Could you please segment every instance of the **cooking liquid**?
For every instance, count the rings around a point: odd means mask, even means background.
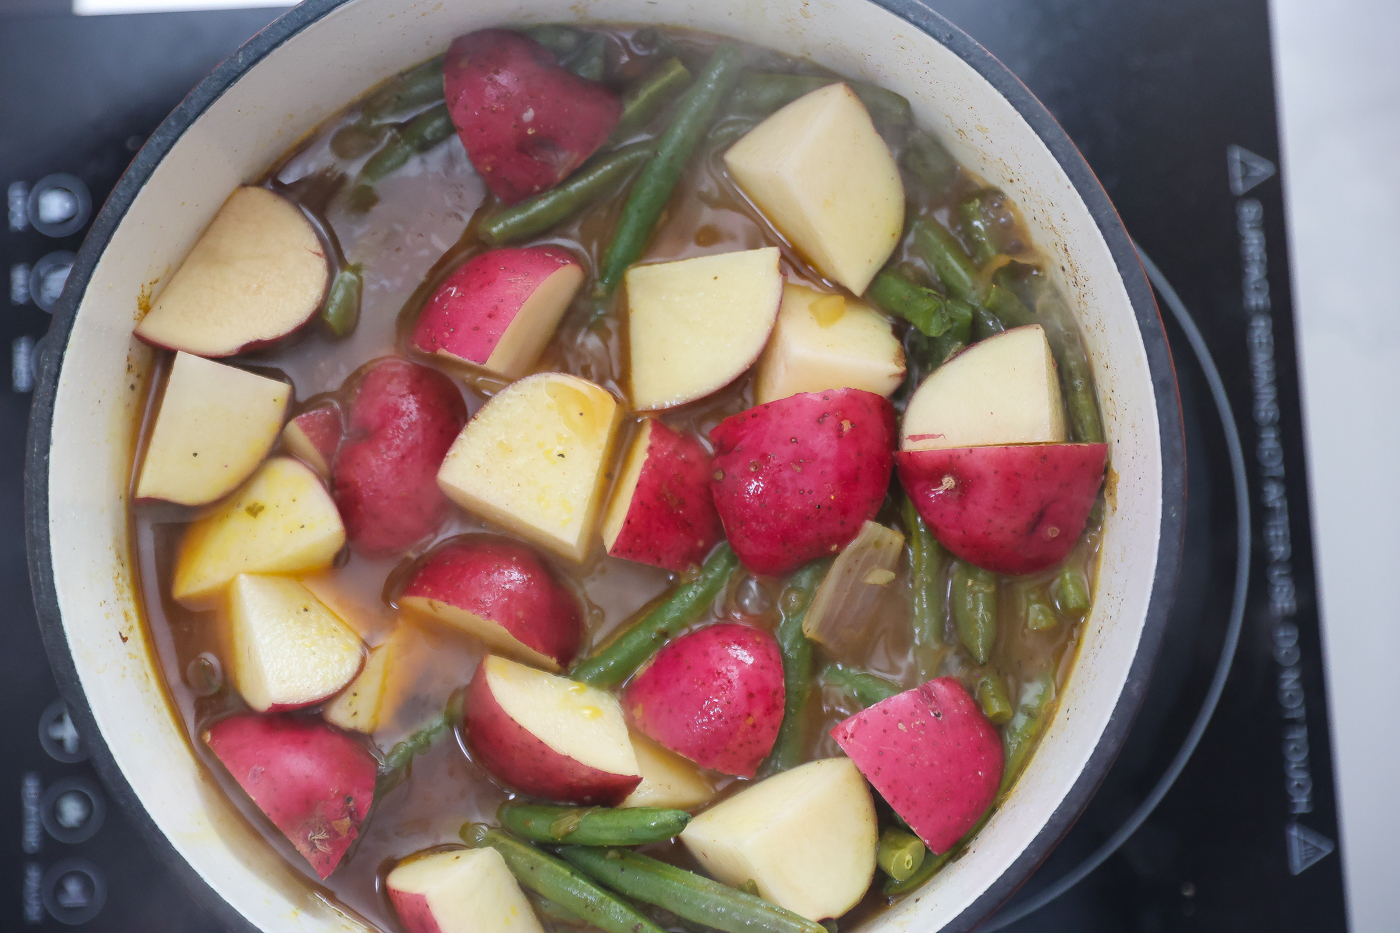
[[[408,350],[406,334],[424,300],[451,269],[486,248],[475,236],[476,221],[495,209],[455,136],[375,185],[377,200],[367,211],[350,204],[348,184],[367,155],[343,159],[331,141],[359,117],[352,105],[285,156],[261,181],[301,202],[343,262],[360,263],[364,282],[360,323],[352,336],[336,342],[315,325],[293,343],[237,359],[243,366],[276,369],[294,384],[300,412],[313,396],[340,393],[348,377],[370,360],[396,353],[456,375],[473,414],[503,383],[492,377]],[[358,839],[331,878],[321,883],[289,842],[244,794],[199,738],[208,723],[247,708],[225,674],[225,621],[219,611],[190,612],[168,596],[180,536],[196,511],[163,503],[133,507],[135,547],[147,630],[172,704],[211,774],[260,834],[327,899],[382,930],[399,929],[381,882],[396,860],[433,846],[457,842],[464,821],[493,821],[497,806],[512,795],[472,761],[459,735],[441,741],[414,761],[408,779],[377,802]],[[348,550],[334,567],[307,582],[374,647],[399,626],[402,645],[373,744],[385,751],[443,709],[450,695],[468,681],[484,653],[479,642],[440,624],[394,609],[394,586],[413,559],[436,541],[465,532],[498,530],[456,507],[435,537],[399,558],[370,559]],[[719,119],[669,203],[643,261],[657,261],[777,245],[788,280],[836,291],[757,214],[724,173],[720,154],[753,119],[731,116]],[[587,291],[626,195],[619,195],[530,242],[560,244],[583,262],[591,275],[533,371],[565,371],[588,378],[626,399],[626,320],[616,300],[601,315]],[[1055,670],[1058,693],[1072,666],[1083,622],[1067,622],[1037,633],[1024,625],[1024,592],[1029,585],[1048,586],[1056,571],[1000,581],[998,635],[988,670],[1004,676],[1013,705],[1022,685],[1041,671]],[[677,579],[663,570],[605,556],[599,543],[585,563],[553,562],[584,596],[586,633],[581,656],[670,589]],[[910,626],[908,569],[903,561],[866,629],[861,658],[845,659],[909,688],[919,683]],[[697,626],[733,618],[773,631],[783,581],[740,574]],[[693,404],[659,414],[670,426],[704,436],[721,419],[752,406],[752,375],[747,373],[730,386]],[[817,688],[808,709],[809,759],[841,754],[828,731],[857,708],[840,691]],[[627,78],[645,70],[654,59],[656,30],[610,29],[610,72]],[[941,195],[924,191],[905,173],[909,217],[928,212],[946,219],[948,208],[982,185],[965,172]],[[976,664],[960,647],[950,621],[933,663],[971,687]],[[695,74],[717,39],[687,30],[661,32]],[[757,46],[744,47],[752,68],[770,71],[828,72]],[[1097,513],[1068,560],[1095,579],[1100,530]],[[140,459],[172,354],[160,350],[135,459]],[[878,870],[869,895],[841,920],[843,929],[887,905]],[[647,853],[692,869],[697,867],[678,842],[647,846]],[[630,414],[615,447],[610,482],[639,420]],[[711,773],[719,798],[748,784]],[[897,526],[897,509],[892,495],[876,520]],[[659,133],[669,115],[664,111],[646,132]],[[902,140],[888,137],[897,156]],[[817,669],[827,660],[819,646]]]

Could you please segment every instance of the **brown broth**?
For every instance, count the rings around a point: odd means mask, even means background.
[[[303,400],[342,392],[348,378],[370,360],[396,353],[443,370],[442,362],[407,349],[406,332],[427,296],[452,267],[486,248],[475,236],[476,220],[494,208],[455,136],[375,185],[379,200],[366,212],[353,209],[345,192],[361,161],[338,158],[330,140],[359,117],[354,104],[327,122],[270,170],[262,182],[300,201],[317,222],[338,260],[361,264],[364,285],[360,324],[352,336],[335,343],[319,330],[236,362],[279,370]],[[205,724],[246,707],[222,674],[225,623],[220,612],[191,612],[168,597],[176,548],[194,510],[167,505],[137,505],[134,511],[134,540],[146,622],[160,673],[197,754],[259,832],[330,899],[384,931],[398,928],[382,889],[382,877],[397,858],[456,840],[463,821],[491,821],[498,803],[512,796],[471,761],[459,737],[441,742],[415,760],[408,780],[379,801],[347,858],[327,882],[318,882],[292,846],[239,789],[198,738]],[[392,602],[394,584],[406,566],[433,542],[425,542],[400,558],[372,560],[349,550],[333,568],[307,580],[374,647],[395,632],[401,646],[374,744],[385,751],[443,708],[451,694],[467,681],[484,651],[466,635],[398,613]],[[717,137],[737,118],[724,118],[687,171],[644,257],[651,262],[777,244],[787,279],[834,290],[743,198],[723,171]],[[1026,629],[1021,595],[1028,586],[1048,586],[1058,569],[1029,577],[1001,580],[997,642],[988,668],[1004,677],[1013,702],[1024,682],[1049,669],[1062,687],[1075,658],[1083,622],[1067,622],[1040,633]],[[585,597],[587,635],[584,648],[599,643],[667,590],[675,578],[662,570],[608,557],[598,547],[580,567],[557,564]],[[617,307],[598,317],[584,287],[533,371],[565,371],[591,379],[625,399],[625,331]],[[910,579],[902,565],[870,624],[860,665],[908,688],[918,683],[909,619]],[[622,205],[619,196],[529,242],[562,245],[595,269]],[[773,630],[781,581],[741,575],[699,625],[731,617]],[[707,399],[660,414],[668,425],[703,435],[721,419],[752,405],[751,373]],[[816,690],[808,709],[809,758],[840,754],[828,731],[856,709],[848,696],[828,687]],[[982,183],[964,171],[941,197],[919,189],[906,175],[911,211],[947,218],[949,207]],[[637,29],[609,29],[613,74],[636,75],[649,64]],[[978,668],[960,648],[949,622],[936,669],[970,683]],[[473,414],[503,384],[490,376],[452,368]],[[703,34],[669,29],[663,32],[690,66],[701,64],[716,40]],[[1094,580],[1101,532],[1095,518],[1068,560]],[[763,69],[826,74],[812,65],[748,45],[749,62]],[[471,531],[500,531],[455,508],[433,540]],[[160,354],[140,435],[148,433],[170,355]],[[877,881],[867,898],[841,922],[858,921],[887,905]],[[647,852],[695,868],[679,843],[647,848]],[[748,783],[713,773],[721,797]],[[616,448],[613,472],[638,419],[632,415]],[[1072,322],[1059,321],[1073,351],[1082,355]],[[893,258],[920,274],[918,262],[906,249]],[[896,509],[888,501],[878,520],[897,524]],[[664,126],[665,112],[648,131]],[[888,138],[897,155],[901,139]]]

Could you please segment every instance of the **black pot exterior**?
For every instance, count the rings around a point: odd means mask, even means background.
[[[1084,771],[1031,844],[980,897],[941,930],[945,933],[971,931],[1004,903],[1050,853],[1084,809],[1117,755],[1140,705],[1163,634],[1178,575],[1185,517],[1185,456],[1178,387],[1165,331],[1147,278],[1128,235],[1109,198],[1076,147],[1045,108],[1010,71],[970,37],[919,0],[870,0],[925,32],[971,66],[1012,104],[1050,150],[1087,206],[1114,259],[1132,305],[1145,346],[1156,401],[1163,468],[1162,503],[1156,571],[1141,639],[1125,687]],[[26,533],[31,584],[42,636],[60,691],[100,773],[117,803],[141,830],[154,851],[229,930],[254,931],[247,921],[215,892],[177,852],[151,818],[117,765],[98,729],[87,697],[82,689],[59,613],[49,535],[49,454],[58,379],[79,304],[103,251],[141,188],[186,129],[243,74],[283,43],[348,0],[307,0],[270,24],[203,80],[164,121],[133,160],[97,216],[79,252],[39,353],[27,451],[25,483]]]

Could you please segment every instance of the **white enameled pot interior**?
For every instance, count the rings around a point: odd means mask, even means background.
[[[1003,873],[1043,828],[1086,765],[1123,690],[1142,632],[1156,567],[1163,482],[1159,427],[1146,352],[1123,281],[1090,213],[1052,154],[1007,100],[957,55],[893,14],[862,0],[666,0],[486,0],[410,3],[405,0],[352,0],[303,29],[252,67],[188,127],[141,190],[102,255],[81,302],[57,386],[50,460],[50,525],[56,594],[77,672],[110,752],[158,827],[215,891],[262,930],[360,930],[360,922],[337,911],[255,835],[197,764],[153,670],[140,617],[128,531],[126,491],[143,372],[151,355],[129,335],[135,321],[234,186],[257,177],[275,157],[358,93],[403,68],[439,52],[458,34],[490,25],[570,20],[653,21],[711,30],[801,55],[849,75],[882,84],[909,97],[919,123],[935,129],[959,160],[1015,197],[1079,314],[1111,437],[1115,493],[1106,524],[1100,582],[1077,664],[1043,744],[1007,804],[993,817],[969,850],[922,891],[871,923],[869,929],[934,931],[963,911]]]

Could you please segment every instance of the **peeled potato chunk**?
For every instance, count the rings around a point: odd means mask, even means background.
[[[893,251],[903,229],[904,193],[897,165],[859,98],[846,84],[834,84],[813,91],[772,114],[732,146],[723,158],[732,177],[770,222],[826,276],[860,295]]]
[[[441,489],[455,503],[573,561],[583,560],[592,546],[606,469],[621,414],[616,401],[605,389],[578,377],[559,373],[541,373],[510,384],[481,408],[453,442],[436,477]]]
[[[175,355],[138,479],[136,494],[140,499],[159,499],[186,505],[203,505],[221,498],[247,479],[264,459],[276,440],[291,397],[291,385],[237,368],[181,352]]]
[[[801,393],[844,388],[862,389],[888,398],[897,389],[906,374],[903,347],[894,335],[889,320],[866,303],[835,294],[828,294],[790,283],[785,287],[775,330],[758,364],[754,403],[762,404]]]
[[[927,377],[909,400],[901,430],[901,450],[914,450],[1065,442],[1066,430],[1056,365],[1043,329],[1038,325],[1027,325],[984,339],[949,360]]]

